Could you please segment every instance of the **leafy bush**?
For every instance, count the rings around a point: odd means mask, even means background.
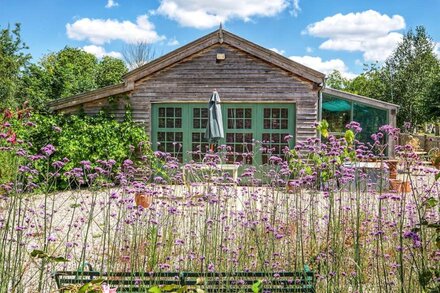
[[[114,168],[120,167],[120,163],[127,159],[138,161],[143,157],[150,161],[155,158],[148,143],[148,137],[143,126],[132,121],[130,113],[126,114],[124,121],[118,122],[111,116],[101,113],[95,117],[83,115],[52,115],[32,114],[26,122],[14,116],[9,118],[10,132],[15,134],[18,140],[27,142],[21,146],[29,153],[39,153],[46,145],[51,145],[57,150],[51,158],[52,162],[57,161],[65,161],[64,170],[68,171],[79,166],[82,161],[88,161],[92,163],[92,168],[98,160],[113,160],[117,162]],[[9,152],[3,152],[0,161],[3,166],[14,166],[10,163]],[[0,177],[7,181],[11,179],[11,173],[3,167],[0,171]],[[34,166],[38,171],[43,171],[48,166],[41,166],[41,162],[35,161]],[[65,178],[61,177],[62,187],[65,187],[67,182]],[[38,179],[33,182],[37,183]]]

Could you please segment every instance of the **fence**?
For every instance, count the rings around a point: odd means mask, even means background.
[[[416,140],[418,142],[420,150],[427,152],[434,148],[440,148],[440,136],[436,136],[423,134],[415,134],[401,133],[399,137],[399,143],[400,145],[404,145],[408,143],[408,142],[412,140]]]

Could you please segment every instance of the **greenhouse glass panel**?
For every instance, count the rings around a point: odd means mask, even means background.
[[[322,119],[326,120],[329,124],[329,132],[337,134],[342,134],[346,130],[345,126],[351,121],[352,103],[345,100],[332,97],[324,97],[322,107]]]
[[[359,122],[362,128],[362,132],[358,134],[358,140],[365,142],[372,142],[371,135],[377,132],[380,126],[384,125],[388,123],[388,114],[387,110],[380,109],[367,106],[362,104],[354,103],[353,114],[353,121]]]

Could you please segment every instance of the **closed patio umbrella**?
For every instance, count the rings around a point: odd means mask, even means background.
[[[224,138],[224,130],[223,125],[222,114],[219,95],[217,91],[214,91],[209,101],[208,106],[208,121],[206,130],[205,135],[205,139],[211,144],[217,143],[219,139]],[[212,151],[213,146],[210,145]]]

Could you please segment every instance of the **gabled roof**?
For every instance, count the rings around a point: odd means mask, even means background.
[[[379,100],[347,92],[330,88],[324,88],[322,91],[324,95],[330,95],[335,97],[339,97],[348,100],[365,104],[375,107],[383,109],[396,109],[396,110],[401,107],[398,105]]]
[[[267,49],[224,30],[220,29],[194,41],[159,58],[127,73],[123,78],[128,81],[135,81],[149,75],[184,59],[217,43],[223,43],[239,49],[247,53],[290,72],[300,76],[318,84],[322,83],[325,76],[325,74],[298,63],[271,50]]]
[[[117,94],[128,92],[134,89],[134,83],[139,80],[159,71],[180,61],[215,44],[227,44],[294,74],[311,81],[319,85],[324,82],[325,74],[298,63],[271,50],[262,47],[249,41],[224,30],[220,27],[219,29],[148,63],[127,73],[123,78],[124,83],[95,90],[81,94],[50,102],[49,106],[51,110],[57,110],[88,102]]]

